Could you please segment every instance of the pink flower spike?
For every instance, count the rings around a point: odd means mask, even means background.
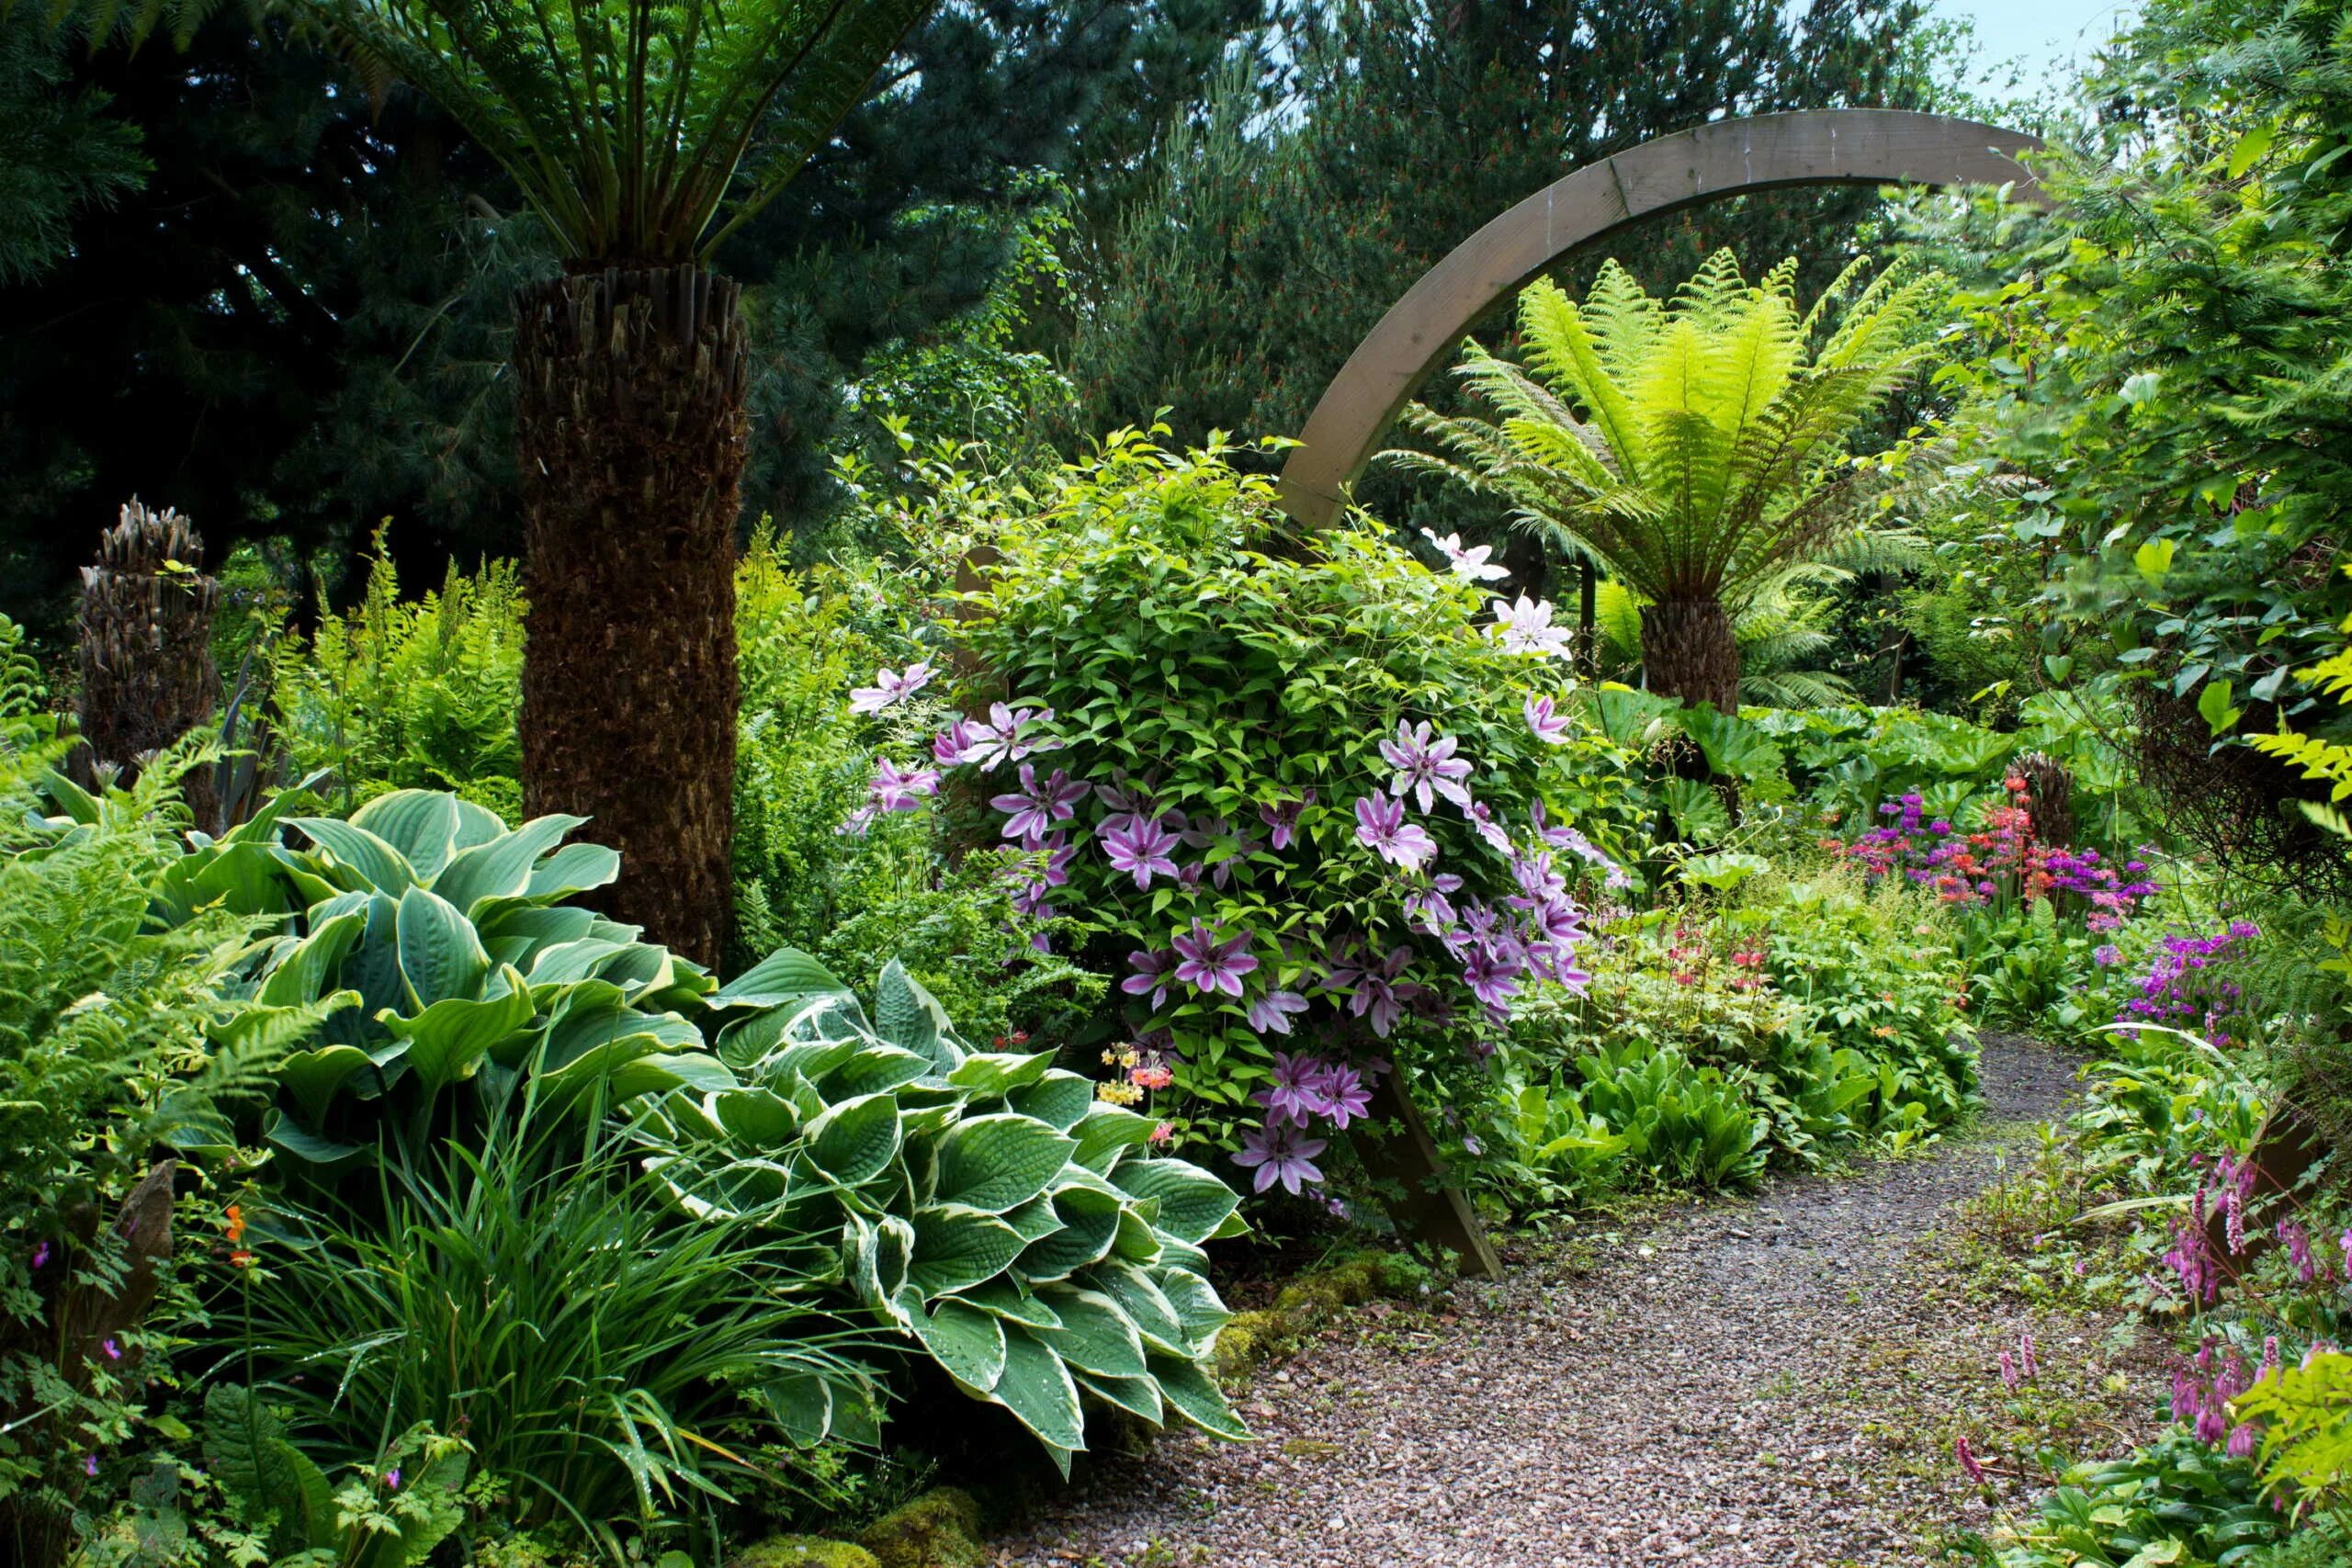
[[[2013,1392],[2019,1386],[2019,1376],[2018,1369],[2009,1351],[2004,1349],[1997,1354],[2000,1376],[2005,1389]]]
[[[2034,1342],[2030,1329],[2020,1329],[2018,1360],[2023,1376],[2030,1379],[2038,1377],[2039,1371]]]
[[[1955,1438],[1955,1455],[1962,1469],[1974,1483],[1981,1486],[1987,1483],[1987,1475],[1983,1466],[1974,1454],[1966,1436],[1962,1434]]]

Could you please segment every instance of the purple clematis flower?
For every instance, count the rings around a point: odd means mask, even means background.
[[[1064,743],[1049,737],[1031,734],[1032,730],[1053,721],[1053,709],[1013,708],[1003,703],[992,704],[989,722],[967,721],[969,740],[957,761],[991,771],[1003,762],[1015,762],[1036,752],[1057,749]]]
[[[1463,971],[1463,980],[1476,997],[1490,1010],[1502,1008],[1520,989],[1519,977],[1525,966],[1516,955],[1485,943],[1475,948]]]
[[[1380,753],[1395,771],[1388,792],[1400,799],[1411,794],[1424,812],[1433,808],[1433,795],[1441,795],[1466,810],[1472,798],[1461,782],[1473,773],[1471,763],[1454,756],[1459,741],[1453,736],[1432,736],[1432,728],[1427,721],[1410,728],[1400,718],[1395,739],[1380,741]]]
[[[943,767],[955,766],[962,763],[977,743],[978,733],[972,720],[958,718],[935,736],[933,744],[933,760]]]
[[[1001,831],[1004,838],[1020,840],[1025,848],[1037,849],[1055,823],[1072,819],[1076,804],[1090,793],[1091,786],[1082,781],[1072,780],[1065,771],[1057,769],[1045,781],[1038,780],[1034,763],[1023,762],[1017,771],[1021,790],[991,797],[991,807],[1010,814]]]
[[[1366,964],[1355,976],[1349,1010],[1356,1017],[1368,1017],[1374,1034],[1385,1039],[1402,1015],[1404,1006],[1424,993],[1426,987],[1399,978],[1416,955],[1409,946],[1399,944],[1382,961]]]
[[[1279,1181],[1293,1196],[1300,1193],[1302,1184],[1319,1184],[1324,1178],[1312,1160],[1328,1147],[1328,1140],[1303,1137],[1287,1125],[1272,1125],[1243,1134],[1242,1150],[1234,1156],[1236,1165],[1258,1169],[1253,1189],[1262,1194]]]
[[[919,808],[921,801],[935,794],[941,776],[936,769],[902,768],[887,759],[878,759],[867,787],[869,803],[880,812],[910,812]]]
[[[1332,1063],[1326,1066],[1322,1085],[1324,1111],[1336,1129],[1344,1130],[1352,1121],[1364,1118],[1368,1112],[1370,1089],[1362,1074],[1354,1066],[1342,1063]]]
[[[1251,1098],[1266,1110],[1269,1127],[1289,1122],[1304,1127],[1311,1116],[1325,1113],[1328,1108],[1323,1064],[1308,1055],[1277,1052],[1272,1056],[1272,1082]]]
[[[1116,827],[1106,826],[1100,838],[1105,852],[1114,869],[1131,874],[1137,889],[1148,889],[1153,875],[1176,876],[1178,869],[1170,852],[1179,843],[1178,835],[1148,818],[1127,817]]]
[[[1122,982],[1122,989],[1128,994],[1140,996],[1149,992],[1151,1009],[1155,1013],[1163,1007],[1172,980],[1171,973],[1177,963],[1177,955],[1171,952],[1137,951],[1127,955],[1130,965],[1136,972]]]
[[[1298,819],[1304,807],[1315,804],[1316,791],[1306,790],[1302,800],[1284,802],[1277,806],[1260,806],[1260,817],[1268,828],[1272,847],[1277,851],[1287,850],[1293,842]]]
[[[1488,546],[1463,547],[1458,532],[1441,537],[1429,529],[1419,530],[1443,555],[1453,574],[1464,581],[1498,581],[1510,576],[1508,570],[1498,565],[1488,564],[1493,549]]]
[[[928,661],[919,661],[909,665],[902,673],[885,667],[879,670],[875,686],[852,689],[850,695],[850,711],[854,714],[878,713],[910,696],[929,682],[934,672]]]
[[[1506,652],[1568,660],[1572,657],[1571,634],[1567,627],[1552,625],[1554,608],[1548,601],[1532,601],[1523,593],[1511,605],[1498,598],[1489,603],[1495,617],[1494,634]]]
[[[1238,999],[1244,993],[1240,977],[1257,969],[1259,962],[1250,952],[1247,933],[1221,942],[1196,919],[1189,932],[1178,935],[1173,943],[1180,961],[1173,978],[1191,985],[1202,994],[1224,993]]]
[[[1502,853],[1510,854],[1513,847],[1510,835],[1496,820],[1488,805],[1484,802],[1474,802],[1463,808],[1463,814],[1484,840]]]
[[[1424,829],[1405,820],[1403,802],[1383,793],[1358,798],[1353,808],[1358,821],[1357,837],[1360,842],[1374,850],[1383,859],[1410,871],[1418,870],[1436,853],[1437,845]]]
[[[1256,1032],[1289,1035],[1293,1030],[1289,1015],[1305,1012],[1308,1006],[1307,998],[1297,992],[1273,989],[1250,1000],[1248,1011],[1248,1024]]]
[[[1554,699],[1547,695],[1539,697],[1531,694],[1523,699],[1522,711],[1527,723],[1539,740],[1554,745],[1566,744],[1569,739],[1569,721],[1566,716],[1555,713]]]

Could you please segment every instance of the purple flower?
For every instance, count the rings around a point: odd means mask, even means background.
[[[990,771],[1001,763],[1018,761],[1034,753],[1058,748],[1063,742],[1049,738],[1032,736],[1027,731],[1054,720],[1052,709],[1012,708],[1002,702],[991,705],[989,723],[968,722],[968,742],[957,760]]]
[[[99,1473],[99,1463],[96,1456],[94,1452],[86,1455],[84,1467],[85,1475],[94,1478]]]
[[[1554,745],[1566,744],[1568,738],[1569,721],[1566,716],[1555,714],[1554,699],[1548,695],[1540,697],[1531,694],[1523,698],[1522,709],[1525,719],[1539,740]]]
[[[1359,797],[1353,808],[1358,821],[1357,838],[1361,843],[1374,850],[1383,858],[1409,871],[1418,870],[1436,853],[1436,844],[1421,828],[1405,821],[1403,802],[1385,794]]]
[[[1510,854],[1513,848],[1509,833],[1496,820],[1488,805],[1482,801],[1472,803],[1463,807],[1463,815],[1484,840],[1502,853]]]
[[[1038,781],[1034,764],[1023,761],[1018,770],[1020,791],[995,795],[990,801],[991,807],[1010,815],[1001,830],[1002,837],[1020,840],[1025,848],[1038,848],[1055,822],[1071,820],[1076,804],[1089,794],[1092,786],[1071,779],[1066,772],[1057,768],[1046,781]]]
[[[1466,810],[1471,806],[1471,796],[1461,782],[1472,773],[1472,764],[1454,756],[1459,741],[1453,736],[1432,737],[1432,727],[1426,722],[1410,728],[1400,718],[1395,739],[1380,741],[1380,753],[1395,771],[1388,792],[1400,799],[1414,795],[1424,812],[1433,808],[1433,794],[1442,795]]]
[[[877,673],[876,686],[854,688],[850,694],[850,712],[863,714],[878,713],[910,696],[929,682],[934,672],[926,660],[908,665],[903,673],[883,667]]]
[[[978,734],[975,726],[967,719],[958,718],[933,738],[933,750],[934,761],[944,767],[961,764],[977,743]]]
[[[1464,548],[1458,532],[1441,537],[1428,528],[1420,530],[1423,536],[1430,541],[1445,558],[1453,575],[1465,581],[1498,581],[1509,577],[1508,569],[1489,563],[1493,547],[1479,546]]]
[[[1413,949],[1401,943],[1377,963],[1368,962],[1360,969],[1352,972],[1352,993],[1349,1009],[1354,1017],[1367,1017],[1376,1036],[1386,1038],[1401,1016],[1404,1005],[1423,995],[1427,987],[1400,978],[1415,956]]]
[[[2226,1446],[2228,1455],[2234,1458],[2245,1458],[2253,1454],[2258,1444],[2259,1429],[2254,1423],[2239,1423],[2230,1433]]]
[[[1138,889],[1148,889],[1153,875],[1175,876],[1177,869],[1170,853],[1179,841],[1177,835],[1150,818],[1128,817],[1118,829],[1106,828],[1100,840],[1114,869],[1131,874]]]
[[[2034,1342],[2030,1329],[2021,1329],[2018,1348],[2018,1362],[2023,1376],[2029,1379],[2039,1377],[2039,1370]]]
[[[1272,990],[1250,1001],[1247,1019],[1250,1028],[1260,1033],[1291,1034],[1290,1015],[1304,1012],[1308,1007],[1307,998],[1297,992],[1287,990]]]
[[[1571,634],[1566,627],[1552,626],[1553,606],[1547,602],[1532,601],[1522,593],[1512,605],[1498,598],[1489,603],[1495,617],[1495,635],[1505,652],[1549,657],[1565,660],[1572,657]]]
[[[1360,1071],[1349,1064],[1334,1063],[1326,1066],[1323,1081],[1324,1111],[1336,1129],[1344,1130],[1352,1121],[1364,1118],[1368,1112],[1370,1089]]]
[[[1136,972],[1122,982],[1122,989],[1128,994],[1139,996],[1150,993],[1150,1008],[1156,1012],[1164,1005],[1178,955],[1170,952],[1137,951],[1128,954],[1130,965]]]
[[[2115,943],[2103,943],[2093,951],[2092,957],[2095,964],[2101,967],[2112,966],[2121,961],[2123,956],[2120,948]]]
[[[1491,1010],[1506,1009],[1510,998],[1520,991],[1519,976],[1524,970],[1523,961],[1516,954],[1496,945],[1482,943],[1474,948],[1461,977],[1479,1001]]]
[[[1291,1126],[1276,1124],[1244,1134],[1241,1151],[1233,1157],[1237,1166],[1258,1168],[1253,1190],[1263,1194],[1278,1181],[1293,1195],[1300,1194],[1302,1184],[1319,1184],[1323,1179],[1320,1170],[1311,1161],[1328,1146],[1328,1140],[1300,1137]]]
[[[2005,1389],[2013,1392],[2019,1386],[2019,1375],[2014,1360],[2009,1351],[2004,1349],[1999,1352],[1997,1359],[2001,1379]]]
[[[122,1351],[117,1340],[110,1336],[101,1340],[101,1348],[107,1359],[119,1361],[122,1358]]]
[[[919,808],[921,801],[935,794],[941,776],[936,769],[901,768],[888,759],[877,759],[867,789],[869,804],[880,812],[910,812]]]
[[[1238,999],[1244,994],[1240,977],[1259,967],[1259,961],[1250,953],[1247,933],[1219,942],[1214,934],[1195,919],[1189,932],[1178,935],[1173,943],[1181,961],[1174,973],[1174,979],[1190,984],[1202,994],[1225,993]]]
[[[385,1473],[384,1483],[388,1490],[397,1490],[401,1484],[401,1472],[395,1466]]]
[[[1278,851],[1290,848],[1303,807],[1315,804],[1316,792],[1309,788],[1302,800],[1284,802],[1275,806],[1260,806],[1260,817],[1268,828],[1272,847]]]
[[[1955,1455],[1962,1469],[1976,1485],[1986,1484],[1987,1477],[1983,1465],[1975,1457],[1966,1437],[1963,1433],[1955,1438]]]
[[[1328,1108],[1323,1064],[1305,1055],[1276,1052],[1272,1059],[1272,1082],[1251,1098],[1265,1110],[1269,1127],[1287,1122],[1304,1126],[1312,1115],[1324,1113]]]
[[[50,1256],[51,1248],[48,1241],[42,1240],[36,1245],[31,1255],[30,1269],[36,1272],[44,1267]]]

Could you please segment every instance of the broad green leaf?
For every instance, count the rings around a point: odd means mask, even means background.
[[[1075,1140],[1046,1124],[1024,1116],[1008,1113],[972,1118],[951,1128],[938,1142],[934,1198],[938,1201],[1001,1213],[1043,1193],[1078,1146]]]
[[[287,824],[306,833],[326,854],[361,878],[366,887],[396,898],[419,881],[416,872],[396,848],[362,828],[335,818],[291,818]]]
[[[1063,1190],[1051,1200],[1063,1228],[1032,1244],[1023,1254],[1017,1270],[1029,1280],[1042,1281],[1060,1279],[1107,1257],[1115,1240],[1123,1207],[1118,1199],[1080,1190]]]
[[[1149,1357],[1149,1369],[1169,1405],[1187,1421],[1211,1435],[1233,1440],[1248,1440],[1251,1435],[1210,1378],[1194,1361],[1181,1356],[1156,1355]]]
[[[1188,1347],[1197,1354],[1206,1354],[1213,1346],[1218,1333],[1232,1316],[1207,1280],[1200,1275],[1183,1269],[1164,1269],[1156,1272],[1153,1279],[1166,1300],[1171,1304],[1182,1327]]]
[[[1074,1370],[1073,1375],[1081,1389],[1157,1427],[1165,1424],[1165,1408],[1157,1382],[1148,1376],[1131,1378],[1107,1378]]]
[[[926,1076],[933,1066],[928,1057],[893,1046],[869,1043],[847,1055],[824,1075],[821,1087],[829,1099],[837,1100],[891,1089]]]
[[[2153,588],[2160,588],[2171,568],[2177,552],[2177,544],[2172,538],[2154,538],[2143,543],[2134,552],[2133,564],[2140,576]]]
[[[713,994],[708,1000],[714,1008],[744,1007],[772,1008],[815,996],[852,997],[850,989],[810,956],[793,948],[782,948]]]
[[[1044,1301],[1023,1291],[1010,1279],[998,1279],[960,1293],[956,1299],[1008,1321],[1040,1329],[1051,1329],[1060,1326],[1059,1315]]]
[[[942,1073],[953,1067],[962,1053],[952,1043],[953,1027],[937,1001],[906,973],[899,962],[893,958],[884,968],[876,985],[875,1032],[882,1039],[931,1058]]]
[[[1158,1123],[1125,1109],[1099,1102],[1071,1131],[1078,1143],[1073,1157],[1077,1163],[1101,1173],[1109,1170],[1124,1149],[1148,1145]]]
[[[642,1035],[616,1041],[585,1053],[552,1071],[542,1071],[533,1082],[540,1103],[552,1111],[568,1108],[589,1097],[609,1109],[639,1097],[681,1088],[698,1092],[718,1092],[737,1087],[731,1073],[715,1057],[695,1051],[653,1052]]]
[[[264,1134],[266,1142],[309,1164],[335,1169],[357,1162],[368,1151],[357,1145],[342,1144],[312,1133],[282,1115],[273,1115]]]
[[[2226,168],[2227,177],[2232,180],[2241,178],[2267,153],[2274,142],[2279,129],[2279,119],[2276,117],[2256,125],[2242,135],[2233,145],[2228,158]]]
[[[529,893],[532,867],[569,832],[587,822],[585,818],[554,815],[535,818],[503,837],[458,852],[430,884],[433,891],[470,916],[481,901],[494,897],[516,897]]]
[[[1174,1308],[1159,1287],[1143,1270],[1121,1262],[1105,1262],[1093,1267],[1077,1282],[1094,1286],[1113,1298],[1136,1327],[1148,1349],[1177,1357],[1189,1355],[1185,1332]]]
[[[958,1381],[985,1393],[995,1388],[1006,1367],[1007,1337],[1002,1319],[954,1299],[941,1301],[933,1309],[913,1314],[912,1330],[933,1359]]]
[[[1198,1167],[1176,1158],[1127,1160],[1110,1175],[1113,1184],[1139,1198],[1157,1198],[1160,1205],[1156,1223],[1159,1228],[1184,1241],[1197,1243],[1208,1239],[1238,1206],[1238,1197],[1223,1181]]]
[[[411,1007],[419,1010],[449,998],[471,998],[479,991],[490,969],[490,961],[470,922],[455,908],[424,888],[412,886],[400,897],[397,926],[400,966]]]
[[[900,1146],[899,1111],[894,1099],[885,1092],[845,1100],[831,1107],[808,1126],[805,1139],[810,1158],[820,1170],[843,1185],[856,1186],[878,1177],[897,1158]]]
[[[920,1209],[914,1216],[914,1245],[909,1269],[909,1280],[929,1299],[967,1292],[1003,1272],[1023,1249],[1018,1233],[995,1216],[967,1207],[934,1205]]]
[[[1003,1372],[988,1396],[1007,1409],[1052,1450],[1066,1466],[1068,1451],[1084,1449],[1083,1417],[1076,1385],[1058,1355],[1028,1330],[1014,1326],[1007,1332]]]
[[[1049,1067],[1056,1053],[1048,1052],[1032,1055],[978,1052],[967,1056],[947,1073],[947,1082],[979,1099],[1003,1096],[1012,1089],[1038,1082]]]
[[[1062,1320],[1060,1329],[1038,1331],[1038,1337],[1053,1348],[1070,1367],[1101,1375],[1120,1378],[1143,1376],[1147,1372],[1144,1347],[1133,1323],[1112,1298],[1098,1292],[1052,1284],[1039,1292]]]
[[[524,1032],[536,1015],[530,989],[519,972],[506,966],[481,999],[456,996],[435,1003],[413,1018],[402,1018],[388,1010],[379,1019],[394,1036],[410,1042],[407,1059],[429,1094],[470,1077],[493,1049]]]
[[[1011,1110],[1035,1118],[1067,1133],[1076,1127],[1096,1102],[1093,1081],[1077,1074],[1054,1069],[1028,1086],[1012,1089],[1006,1098]]]
[[[299,1006],[317,1000],[334,986],[340,964],[367,926],[366,915],[356,910],[348,910],[315,923],[310,935],[278,956],[254,994],[254,1001],[264,1007]]]
[[[1055,1209],[1050,1196],[1040,1197],[1006,1213],[1001,1217],[1020,1234],[1025,1243],[1033,1243],[1056,1234],[1065,1227]]]
[[[610,885],[620,874],[619,853],[607,846],[578,842],[563,846],[536,866],[531,874],[526,893],[532,898],[550,901]]]
[[[460,818],[455,795],[410,789],[394,791],[370,800],[350,815],[351,825],[367,830],[399,852],[421,882],[430,882],[447,864],[455,850]]]
[[[281,1085],[288,1091],[311,1122],[322,1122],[332,1103],[344,1086],[356,1073],[373,1070],[373,1063],[366,1053],[347,1044],[331,1044],[289,1055],[278,1066],[277,1075]]]
[[[798,1115],[788,1100],[765,1088],[749,1087],[712,1096],[708,1102],[709,1113],[729,1137],[746,1147],[765,1150],[780,1149],[798,1136],[801,1125]]]

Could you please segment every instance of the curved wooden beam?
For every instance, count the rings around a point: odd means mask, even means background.
[[[1282,503],[1292,517],[1315,527],[1328,525],[1340,511],[1345,487],[1360,475],[1392,422],[1426,377],[1453,354],[1475,321],[1579,246],[1643,218],[1751,191],[1818,185],[2012,185],[2021,198],[2046,207],[2048,197],[2015,157],[2042,144],[2030,135],[1951,117],[1900,110],[1849,109],[1801,112],[1723,120],[1652,141],[1577,170],[1519,203],[1478,230],[1416,282],[1363,340],[1323,394],[1281,473]]]

